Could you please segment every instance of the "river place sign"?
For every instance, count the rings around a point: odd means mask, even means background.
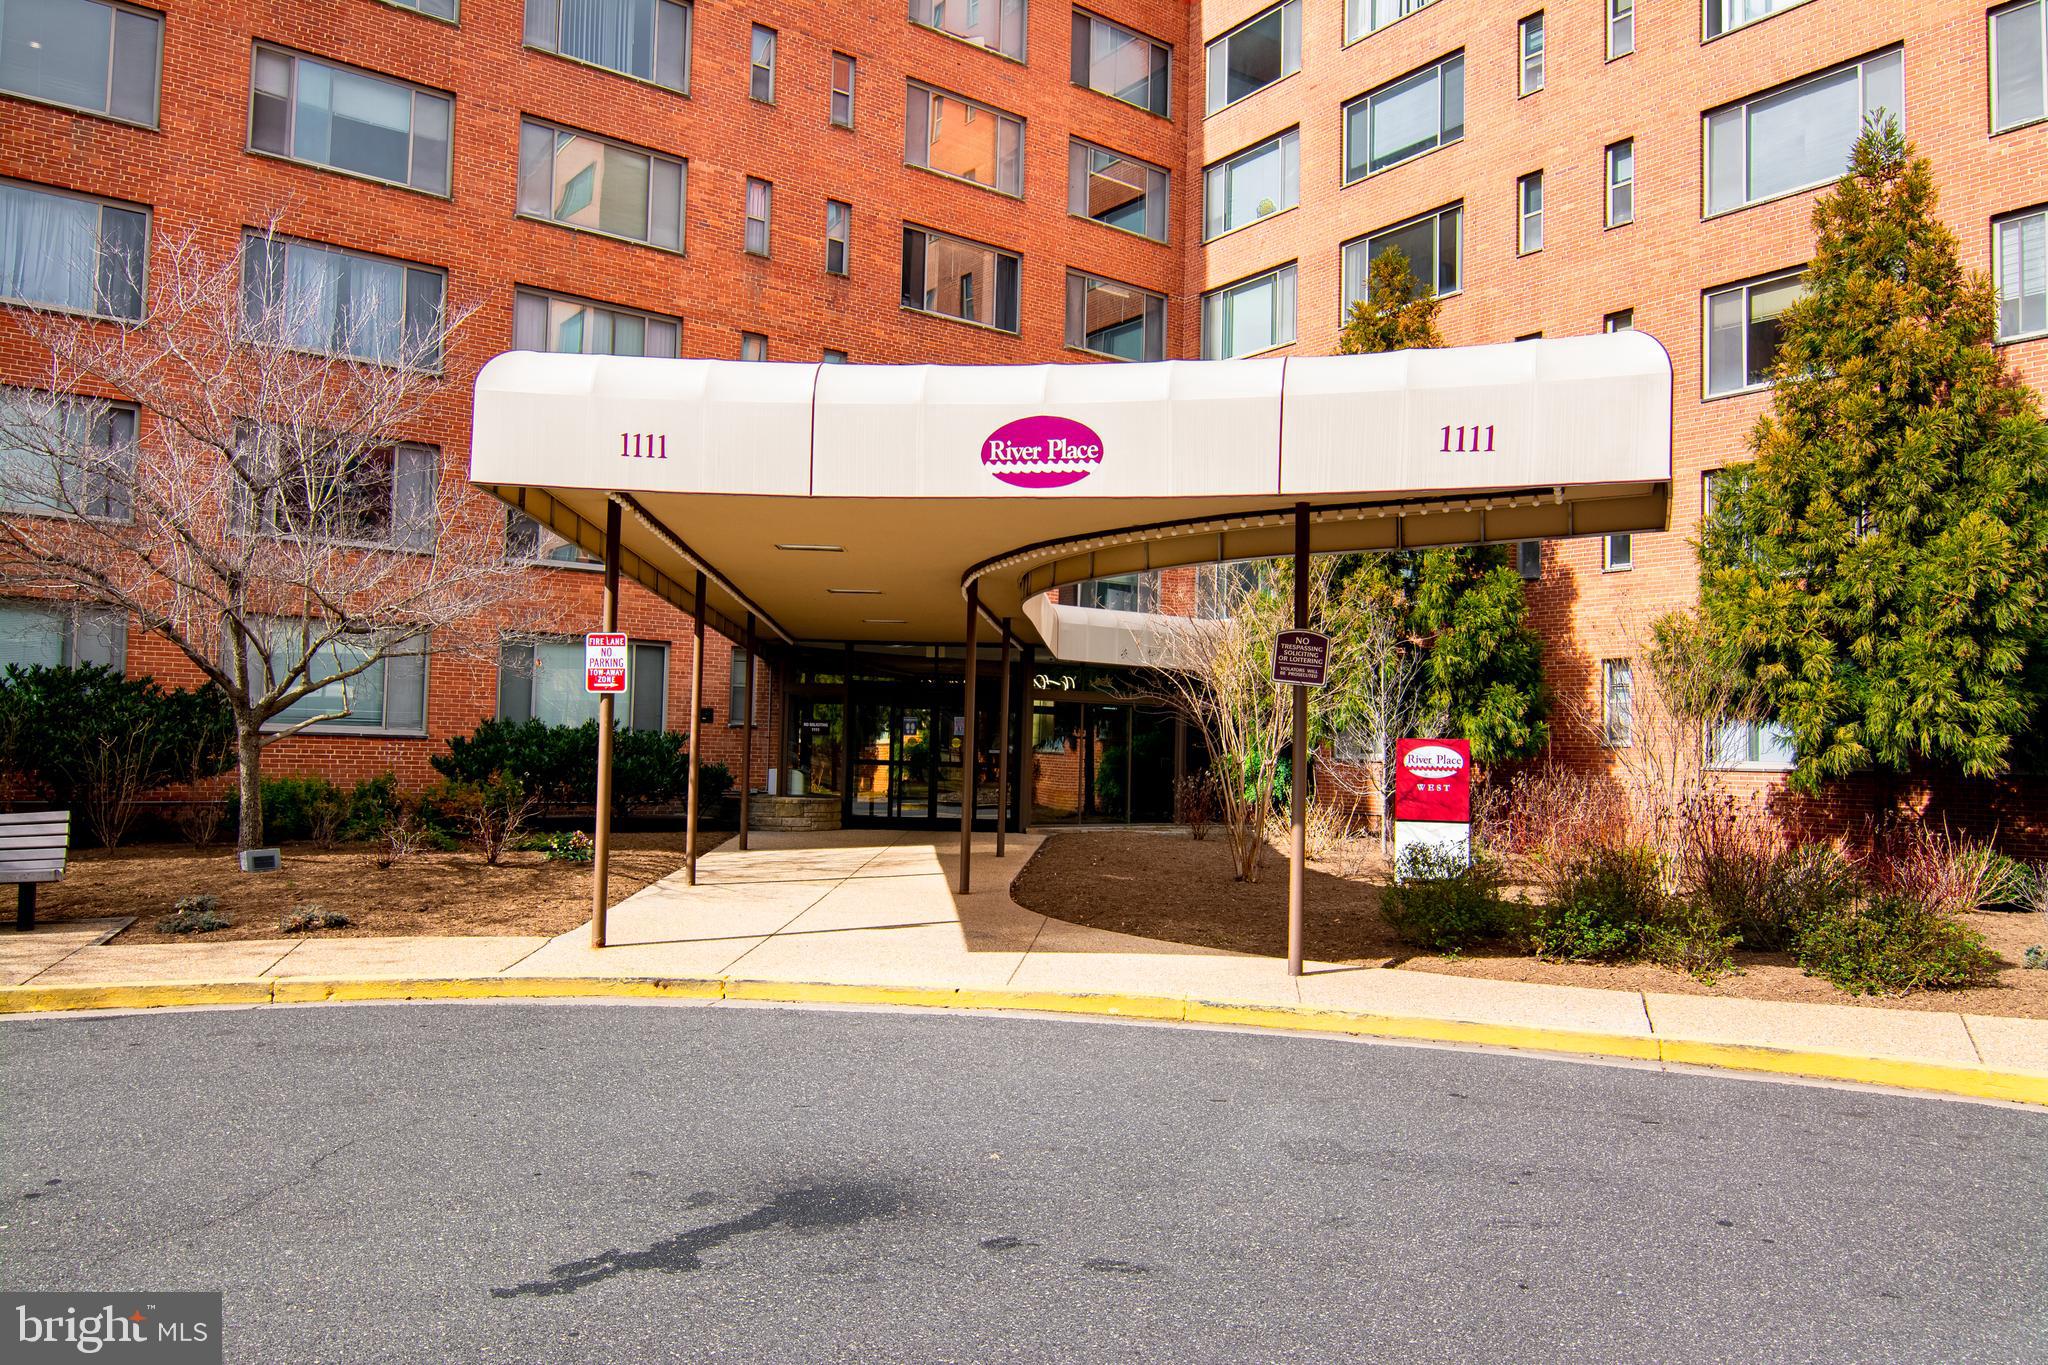
[[[1283,685],[1321,687],[1327,682],[1329,643],[1327,635],[1311,630],[1285,630],[1278,633],[1272,660],[1272,680]]]

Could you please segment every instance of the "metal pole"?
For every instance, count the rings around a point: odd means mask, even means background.
[[[1022,740],[1014,756],[1015,767],[1014,780],[1017,833],[1028,833],[1029,819],[1026,813],[1035,794],[1035,776],[1027,773],[1027,756],[1034,751],[1030,741],[1032,707],[1030,680],[1034,674],[1035,646],[1026,643],[1020,650],[1019,668],[1020,672],[1019,729]]]
[[[756,664],[756,616],[750,611],[747,616],[745,649],[743,747],[739,795],[739,826],[737,846],[742,851],[747,850],[750,813],[751,760],[755,701],[754,695]]]
[[[1306,792],[1308,759],[1308,688],[1298,685],[1293,687],[1293,758],[1291,768],[1291,811],[1288,928],[1288,971],[1291,976],[1302,975]],[[1294,628],[1308,629],[1309,508],[1306,502],[1296,504],[1294,564]]]
[[[699,806],[699,779],[701,724],[701,703],[704,667],[704,624],[706,575],[700,570],[695,576],[692,671],[688,739],[688,758],[689,764],[686,825],[686,885],[696,886],[697,839]]]
[[[964,672],[961,839],[958,890],[963,896],[969,893],[976,783],[975,753],[976,721],[977,640],[979,611],[978,583],[970,580],[966,595],[966,625],[964,643]]]
[[[591,944],[594,949],[606,947],[613,758],[614,694],[604,693],[600,697],[596,788],[594,816]],[[607,509],[601,613],[601,630],[608,633],[617,630],[622,509],[618,502],[608,502]]]
[[[999,683],[999,730],[997,752],[997,783],[995,857],[1005,857],[1005,833],[1008,822],[1009,752],[1011,729],[1010,699],[1011,693],[1011,648],[1012,640],[1009,617],[1002,620],[1001,661]]]

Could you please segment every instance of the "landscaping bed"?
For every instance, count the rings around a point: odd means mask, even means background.
[[[319,937],[509,935],[557,935],[589,921],[591,872],[589,864],[550,860],[540,851],[508,851],[496,867],[472,850],[418,852],[382,867],[377,846],[343,844],[324,850],[312,843],[284,845],[282,869],[277,873],[242,874],[231,849],[161,844],[72,852],[64,880],[40,889],[38,923],[130,915],[136,920],[115,942],[199,942],[290,937],[280,926],[289,917],[315,906],[348,917],[347,928],[317,930]],[[608,884],[610,905],[683,867],[681,831],[614,834]],[[201,934],[173,935],[155,927],[182,897],[212,895],[228,927]],[[729,833],[699,831],[699,855],[732,837]]]
[[[1981,911],[1959,917],[1982,936],[2003,961],[1992,984],[1955,990],[1924,990],[1901,996],[1858,996],[1803,972],[1788,953],[1734,952],[1735,968],[1708,984],[1683,971],[1646,962],[1607,964],[1545,961],[1505,941],[1482,943],[1454,956],[1425,952],[1401,944],[1380,909],[1387,867],[1376,851],[1353,842],[1324,859],[1311,858],[1305,877],[1304,936],[1309,959],[1548,984],[1812,1003],[1854,1004],[2048,1019],[2048,971],[2020,967],[2027,946],[2048,942],[2048,915]],[[1284,958],[1287,894],[1285,852],[1272,851],[1256,884],[1233,880],[1229,850],[1220,832],[1201,842],[1176,833],[1091,832],[1048,837],[1011,889],[1019,904],[1055,918],[1121,933],[1234,952]]]

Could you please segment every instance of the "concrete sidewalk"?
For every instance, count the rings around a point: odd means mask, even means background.
[[[611,948],[591,950],[586,926],[556,937],[354,938],[107,945],[124,920],[62,923],[23,937],[0,936],[0,1012],[180,1004],[520,995],[639,995],[1032,1009],[1340,1032],[1799,1074],[2048,1104],[2048,1021],[1567,987],[1314,963],[1296,980],[1275,960],[1143,939],[1054,920],[1015,904],[1007,888],[1040,839],[1013,836],[1006,859],[993,858],[993,835],[976,839],[977,892],[962,898],[951,892],[958,842],[868,830],[822,835],[756,834],[747,853],[729,843],[703,857],[694,889],[677,874],[644,889],[610,911]]]

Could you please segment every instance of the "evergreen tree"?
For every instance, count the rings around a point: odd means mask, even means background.
[[[1814,209],[1817,242],[1803,297],[1783,314],[1772,410],[1758,421],[1747,442],[1755,460],[1723,477],[1700,544],[1702,606],[1716,633],[1750,673],[1766,702],[1791,731],[1799,759],[1793,782],[1804,790],[1860,769],[1901,772],[1922,761],[1988,777],[2008,770],[2017,740],[2040,725],[2048,688],[2048,438],[2034,394],[2016,380],[1993,345],[1997,298],[1987,278],[1961,268],[1953,235],[1934,218],[1936,192],[1927,160],[1914,156],[1893,121],[1867,127],[1854,148],[1848,175]]]
[[[1509,552],[1497,546],[1353,555],[1339,569],[1340,601],[1359,611],[1394,609],[1407,648],[1421,651],[1423,676],[1418,719],[1424,726],[1471,741],[1475,760],[1491,763],[1529,755],[1546,743],[1548,697],[1542,681],[1542,641],[1529,627],[1522,582]],[[1442,301],[1416,279],[1400,248],[1390,248],[1370,262],[1368,299],[1354,303],[1336,348],[1343,355],[1442,346],[1436,323]]]

